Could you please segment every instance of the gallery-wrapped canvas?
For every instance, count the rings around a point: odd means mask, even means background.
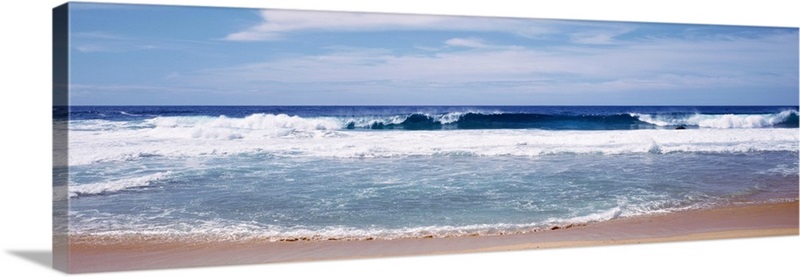
[[[700,25],[312,11],[86,3],[72,2],[53,9],[53,266],[66,272],[90,272],[512,250],[798,234],[798,28]]]

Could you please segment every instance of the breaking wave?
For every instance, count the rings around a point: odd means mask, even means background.
[[[171,172],[161,172],[143,176],[125,179],[114,180],[87,184],[70,184],[68,188],[70,198],[74,197],[112,193],[124,190],[149,186],[154,183],[166,179]]]
[[[798,127],[798,111],[787,110],[779,113],[769,114],[702,114],[680,115],[661,115],[631,114],[640,120],[647,123],[658,126],[691,126],[703,128],[729,129],[732,128],[767,128],[771,127],[794,128]]]

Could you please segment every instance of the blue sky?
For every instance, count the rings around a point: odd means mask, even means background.
[[[239,9],[70,3],[70,102],[74,105],[798,105],[798,32],[796,28],[778,28],[498,18]]]

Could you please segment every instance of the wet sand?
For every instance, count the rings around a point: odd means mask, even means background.
[[[158,239],[126,238],[123,242],[117,238],[101,238],[104,244],[82,242],[80,237],[73,239],[69,247],[70,256],[69,267],[70,272],[94,272],[249,264],[389,257],[400,256],[445,254],[569,247],[578,247],[737,238],[798,235],[798,202],[736,206],[621,219],[578,226],[562,226],[556,229],[520,234],[463,237],[349,241],[304,241],[282,242],[257,241],[221,242],[164,242]]]

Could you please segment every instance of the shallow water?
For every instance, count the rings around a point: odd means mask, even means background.
[[[235,239],[256,237],[277,240],[298,238],[339,239],[387,238],[523,232],[560,225],[745,202],[797,200],[798,190],[798,129],[784,126],[696,127],[678,131],[655,125],[628,129],[566,128],[504,128],[417,130],[347,129],[351,114],[330,117],[341,110],[317,108],[312,111],[325,116],[252,115],[233,107],[226,107],[242,117],[199,115],[173,117],[174,107],[160,115],[124,109],[110,120],[78,116],[70,122],[70,163],[68,195],[53,196],[69,199],[70,234],[108,235],[136,234]],[[778,109],[760,118],[784,117],[783,125],[795,112]],[[670,118],[714,117],[675,112],[675,107],[668,109]],[[754,117],[748,109],[747,114],[717,115],[718,120]],[[572,114],[597,110],[574,108]],[[433,115],[459,113],[446,106],[447,111]],[[666,117],[661,112],[650,117]]]

